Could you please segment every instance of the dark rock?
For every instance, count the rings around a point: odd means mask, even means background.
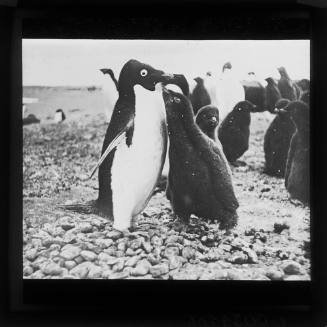
[[[284,272],[286,274],[291,275],[295,275],[302,274],[302,268],[300,264],[294,261],[289,260],[289,261],[284,262],[281,266],[281,268]]]
[[[288,229],[290,229],[290,226],[285,222],[281,223],[274,223],[274,231],[275,233],[279,233],[280,234],[283,230]]]
[[[234,264],[243,264],[247,262],[248,261],[248,257],[245,253],[238,251],[234,253],[234,254],[228,261]]]

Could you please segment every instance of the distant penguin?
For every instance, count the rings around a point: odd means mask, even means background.
[[[195,79],[194,77],[195,82],[197,83],[193,91],[190,96],[190,98],[194,112],[195,116],[201,107],[208,105],[212,102],[211,101],[208,91],[205,86],[204,83],[204,79],[200,77],[196,77]]]
[[[170,139],[169,156],[170,167],[168,179],[169,185],[167,192],[175,214],[181,218],[184,222],[188,222],[190,215],[194,214],[203,219],[217,219],[220,223],[220,229],[229,229],[235,226],[238,218],[236,210],[238,207],[238,202],[235,196],[232,181],[231,172],[227,161],[220,146],[204,134],[194,121],[192,105],[188,98],[179,93],[164,89],[163,95],[166,107],[169,139]]]
[[[310,204],[310,114],[308,105],[301,101],[296,101],[290,104],[292,108],[291,114],[291,118],[296,126],[296,130],[292,137],[288,154],[285,176],[285,184],[286,188],[290,194],[291,198],[297,199],[306,204]]]
[[[287,156],[292,136],[295,130],[295,127],[291,118],[291,111],[292,107],[290,104],[290,100],[286,99],[280,99],[276,104],[276,116],[268,128],[265,134],[264,139],[265,167],[265,173],[273,176],[280,177],[284,177],[287,158]]]
[[[92,175],[99,166],[98,178],[99,182],[99,193],[97,201],[84,205],[64,206],[70,210],[89,212],[98,212],[114,218],[113,228],[122,231],[134,226],[135,220],[139,213],[144,209],[151,197],[161,174],[166,153],[167,141],[166,112],[162,96],[161,83],[173,80],[173,76],[167,74],[148,65],[132,59],[125,64],[120,73],[118,84],[119,96],[106,132],[101,154],[101,158],[93,170]]]
[[[304,79],[306,78],[302,79],[298,81],[296,81],[296,84],[299,86],[302,91],[309,91],[310,89],[310,80],[308,79]]]
[[[23,118],[23,125],[27,125],[36,123],[40,123],[40,120],[37,118],[36,117],[34,114],[30,114],[25,118]]]
[[[212,105],[206,105],[201,108],[198,112],[196,116],[195,120],[197,124],[204,133],[210,138],[216,142],[217,142],[218,138],[217,129],[219,122],[219,111],[217,107]]]
[[[265,89],[263,85],[258,81],[252,80],[248,80],[250,81],[243,81],[242,84],[245,91],[245,100],[246,100],[256,105],[256,111],[259,112],[265,111]]]
[[[104,74],[103,79],[102,92],[104,96],[104,111],[106,118],[106,122],[109,122],[110,120],[111,115],[115,105],[118,98],[118,82],[115,77],[114,73],[112,69],[104,68],[100,69],[100,71]]]
[[[27,110],[26,106],[24,103],[22,106],[22,118],[24,118],[26,114]]]
[[[300,97],[300,100],[304,102],[309,106],[310,106],[310,91],[308,90],[304,91],[303,91]]]
[[[285,68],[286,67],[279,67],[277,69],[281,77],[280,78],[278,82],[278,87],[280,91],[282,99],[283,98],[288,99],[291,101],[297,100],[300,96],[300,88],[292,80],[289,76]]]
[[[65,120],[66,118],[66,117],[62,109],[57,109],[55,113],[54,120],[57,123],[59,123]]]
[[[269,112],[273,113],[275,109],[275,105],[278,100],[282,98],[281,94],[278,87],[277,82],[271,77],[269,77],[264,80],[268,83],[267,84],[265,88],[265,107]]]
[[[222,145],[224,153],[226,157],[229,162],[234,163],[248,150],[249,144],[250,127],[251,117],[251,112],[255,110],[255,105],[246,100],[240,102],[236,104],[234,108],[225,118],[221,123],[218,129],[218,137]]]

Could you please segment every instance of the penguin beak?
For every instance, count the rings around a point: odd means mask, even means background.
[[[104,68],[100,69],[99,69],[103,74],[107,74],[109,70],[110,69]]]
[[[119,132],[117,136],[111,142],[103,153],[98,162],[92,170],[90,175],[89,179],[91,179],[96,171],[100,166],[112,150],[118,146],[125,136],[125,132],[133,125],[134,121],[134,119],[132,118],[128,121],[127,125],[123,128],[121,132]]]

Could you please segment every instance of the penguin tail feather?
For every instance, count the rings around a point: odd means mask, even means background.
[[[73,211],[78,213],[89,214],[99,214],[99,210],[97,207],[97,201],[93,200],[83,204],[82,203],[78,203],[69,205],[62,205],[58,207],[61,209]]]

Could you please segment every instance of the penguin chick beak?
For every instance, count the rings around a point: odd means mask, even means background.
[[[135,119],[131,118],[121,132],[119,132],[117,136],[111,142],[103,153],[98,162],[92,170],[90,175],[89,179],[91,179],[96,171],[100,166],[112,150],[118,146],[125,136],[125,132],[133,125]]]

